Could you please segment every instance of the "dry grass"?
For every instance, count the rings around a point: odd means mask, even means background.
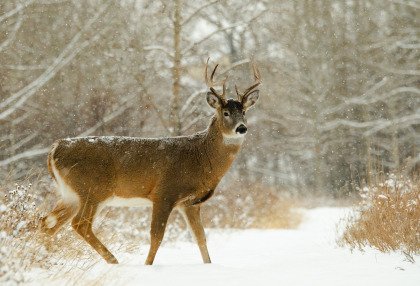
[[[0,187],[0,283],[17,284],[31,279],[28,275],[28,270],[34,268],[49,269],[49,273],[53,275],[52,279],[59,279],[69,272],[83,273],[102,259],[67,225],[53,237],[45,236],[39,229],[39,220],[50,211],[58,199],[52,183],[49,178],[33,176],[20,184],[6,184]],[[291,200],[279,195],[277,190],[254,185],[251,192],[242,186],[240,192],[238,186],[231,186],[219,191],[203,208],[203,220],[206,228],[288,228],[297,226],[300,221],[300,215],[293,210],[294,205]],[[105,208],[94,224],[95,232],[100,240],[115,254],[123,252],[130,253],[138,249],[141,245],[149,244],[149,228],[151,213],[151,209],[125,208]],[[167,227],[164,244],[176,241],[190,240],[184,221],[178,213],[174,212]]]
[[[385,182],[376,186],[362,188],[361,191],[362,200],[354,216],[348,219],[344,234],[339,243],[353,248],[363,249],[369,245],[383,252],[396,251],[401,251],[406,255],[408,259],[413,261],[413,254],[420,254],[420,181],[418,180],[414,183],[405,178],[397,178],[393,174]]]
[[[285,228],[295,228],[301,223],[301,215],[297,209],[297,200],[292,198],[286,193],[272,187],[268,187],[261,185],[253,185],[246,187],[241,186],[236,183],[221,189],[208,203],[204,205],[204,222],[206,226],[217,228],[238,228],[242,229],[249,228],[272,229]]]

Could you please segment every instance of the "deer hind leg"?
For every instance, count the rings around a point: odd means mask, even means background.
[[[90,204],[89,202],[85,202],[81,207],[79,211],[72,221],[72,226],[77,233],[88,243],[105,259],[107,263],[112,264],[118,264],[117,259],[113,255],[101,242],[95,235],[92,230],[93,219],[94,219],[98,207],[97,204]]]
[[[46,233],[50,235],[54,235],[63,225],[76,215],[78,208],[78,203],[68,203],[60,199],[52,212],[41,220],[41,230]]]
[[[191,234],[194,238],[199,247],[204,264],[205,263],[211,263],[210,257],[208,252],[205,234],[201,219],[200,212],[200,206],[187,206],[182,208],[181,211],[187,224],[189,227]]]
[[[152,265],[158,249],[163,239],[164,234],[168,218],[173,208],[173,205],[155,203],[153,206],[151,226],[151,232],[150,230],[151,239],[151,243],[149,251],[148,256],[145,263],[147,265]]]

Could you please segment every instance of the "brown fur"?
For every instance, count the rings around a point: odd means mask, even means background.
[[[210,198],[218,184],[231,165],[240,147],[246,129],[244,116],[246,109],[253,105],[258,98],[258,91],[247,91],[248,96],[240,101],[227,100],[214,92],[208,93],[207,102],[217,110],[207,129],[194,135],[169,138],[145,139],[126,137],[89,137],[58,140],[54,145],[48,157],[48,168],[53,178],[59,183],[65,182],[67,192],[76,194],[77,202],[68,195],[63,197],[51,214],[42,220],[42,227],[47,233],[54,234],[65,223],[72,218],[72,227],[109,263],[117,263],[116,257],[97,239],[92,230],[92,226],[95,215],[105,201],[112,198],[146,198],[152,203],[151,244],[146,264],[152,264],[163,237],[168,217],[174,208],[178,208],[183,214],[196,240],[205,263],[210,263],[204,232],[200,216],[200,204]],[[241,140],[226,143],[224,136],[239,136]],[[238,126],[242,126],[242,131],[238,131]]]

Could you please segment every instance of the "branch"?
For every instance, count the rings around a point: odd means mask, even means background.
[[[35,157],[49,153],[50,147],[47,148],[35,149],[22,152],[22,153],[15,155],[4,160],[0,161],[0,167],[4,167],[16,161],[18,161],[22,159],[26,159]]]
[[[413,170],[416,165],[420,163],[420,152],[415,158],[411,158],[407,160],[408,162],[406,164],[405,168],[404,168],[406,173],[407,173]]]
[[[152,50],[160,51],[166,54],[172,58],[174,57],[173,53],[170,52],[166,47],[159,45],[148,45],[143,48],[144,51],[154,51]]]
[[[420,9],[420,5],[418,5],[415,3],[416,1],[413,2],[405,0],[393,0],[392,2],[396,3],[397,4],[405,5],[416,9]]]
[[[48,68],[48,66],[46,65],[22,65],[18,64],[14,65],[7,64],[5,65],[1,65],[0,68],[4,69],[15,70],[23,71],[34,70],[42,70]]]
[[[33,133],[20,140],[20,141],[14,144],[9,147],[4,149],[2,153],[5,154],[9,154],[17,150],[26,144],[39,135],[38,131],[37,133],[36,131],[35,133]]]
[[[220,75],[223,75],[231,70],[233,70],[235,68],[244,64],[250,63],[251,60],[249,58],[245,58],[245,59],[237,61],[233,63],[228,67],[221,71],[220,70]]]
[[[15,38],[18,31],[22,24],[22,15],[20,14],[18,18],[12,31],[10,32],[8,37],[0,45],[0,53],[4,51],[10,44]]]
[[[397,69],[389,66],[381,65],[373,63],[365,63],[368,65],[381,69],[381,70],[395,74],[404,75],[416,76],[420,76],[420,70],[412,70],[408,69],[408,70]]]
[[[112,112],[104,118],[105,119],[77,136],[80,137],[91,135],[94,132],[100,127],[104,124],[112,120],[122,114],[126,109],[130,107],[129,104],[131,100],[135,98],[135,95],[127,98],[123,106]],[[43,148],[30,150],[29,150],[0,161],[0,167],[6,166],[16,161],[24,159],[29,159],[38,156],[43,155],[49,153],[50,147]]]
[[[202,94],[206,92],[207,90],[208,89],[203,89],[198,91],[197,91],[191,94],[184,104],[183,105],[180,111],[180,117],[184,117],[183,116],[193,101],[197,96]]]
[[[343,103],[331,108],[327,109],[323,111],[322,112],[323,115],[326,115],[340,111],[345,108],[350,104],[356,104],[356,102],[360,102],[376,91],[387,83],[388,79],[389,78],[385,77],[382,80],[375,84],[365,92],[363,93],[365,94],[359,97],[352,98],[348,100]]]
[[[205,116],[198,116],[196,117],[187,124],[183,126],[181,131],[184,132],[191,128],[193,126],[198,122],[205,118]]]
[[[406,116],[390,120],[384,119],[372,121],[360,122],[348,120],[341,119],[330,122],[328,122],[320,127],[320,131],[330,131],[336,128],[342,127],[342,126],[359,129],[371,128],[363,133],[364,136],[369,136],[393,125],[400,125],[404,124],[404,126],[409,125],[416,124],[420,124],[420,112],[418,111],[411,115]]]
[[[183,26],[185,25],[191,20],[199,13],[206,8],[215,4],[221,0],[216,0],[212,2],[210,2],[202,6],[195,11],[185,20],[181,23],[181,26]]]
[[[200,40],[191,44],[191,45],[182,51],[181,54],[185,56],[186,53],[191,50],[198,45],[206,41],[212,37],[216,34],[221,32],[224,31],[232,29],[242,25],[247,26],[248,26],[255,20],[264,14],[267,10],[262,10],[261,13],[258,14],[252,18],[247,22],[241,22],[234,24],[228,26],[223,28],[218,29],[212,32]]]
[[[150,103],[152,107],[155,111],[163,127],[170,133],[174,132],[173,131],[168,124],[168,122],[162,115],[162,113],[158,107],[156,106],[151,98],[147,97],[149,102]]]
[[[19,3],[15,8],[8,12],[7,12],[0,16],[0,23],[16,14],[17,13],[28,7],[35,0],[28,0],[26,3],[22,4]]]
[[[402,125],[406,126],[409,125],[420,124],[420,110],[418,109],[414,114],[395,119],[383,122],[382,122],[376,126],[365,132],[363,133],[365,134],[362,135],[369,136],[380,131],[393,125]]]
[[[90,39],[84,42],[77,47],[76,45],[79,40],[85,31],[93,25],[96,21],[105,11],[109,7],[109,3],[103,6],[88,22],[81,31],[78,32],[58,57],[54,61],[47,70],[42,73],[38,78],[14,94],[4,101],[0,103],[0,110],[7,107],[17,100],[11,107],[0,113],[0,120],[3,120],[9,116],[32,96],[56,74],[60,70],[67,64],[82,50],[99,39],[100,33],[99,33]]]
[[[180,53],[185,56],[186,53],[191,50],[196,46],[206,41],[212,37],[216,34],[221,32],[224,31],[232,29],[239,26],[244,25],[244,23],[242,22],[225,27],[225,28],[218,29],[212,32],[200,40],[191,44]]]
[[[128,104],[132,101],[132,100],[136,98],[137,94],[132,95],[126,98],[125,99],[121,106],[106,116],[99,122],[90,128],[79,134],[77,137],[82,137],[91,135],[93,133],[102,126],[107,123],[121,115],[125,111],[132,106]]]

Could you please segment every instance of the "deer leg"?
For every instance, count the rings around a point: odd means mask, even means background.
[[[63,225],[75,215],[78,209],[78,204],[71,203],[67,203],[60,200],[55,207],[52,212],[45,217],[41,221],[41,230],[50,235],[54,235]]]
[[[157,203],[153,205],[153,206],[150,236],[151,234],[151,245],[149,251],[148,256],[145,263],[147,265],[152,265],[157,251],[163,239],[164,233],[169,216],[174,206],[166,204]]]
[[[83,203],[79,211],[72,221],[72,226],[77,233],[88,243],[105,259],[107,263],[112,264],[118,264],[117,259],[113,255],[101,242],[95,235],[92,230],[93,220],[97,210],[97,204]]]
[[[200,212],[200,206],[187,206],[181,209],[181,214],[182,213],[186,222],[189,227],[191,234],[194,238],[199,247],[204,264],[205,263],[211,263],[207,247],[205,232],[202,224]]]

